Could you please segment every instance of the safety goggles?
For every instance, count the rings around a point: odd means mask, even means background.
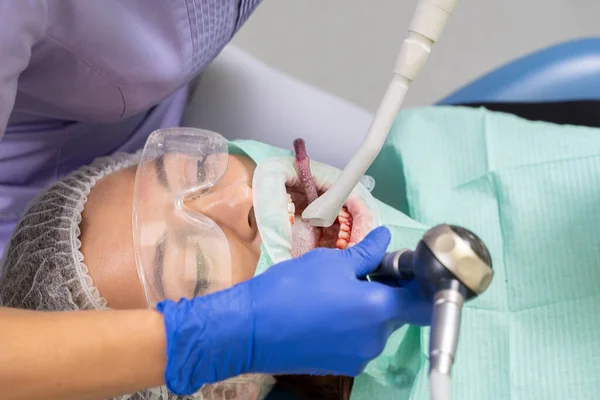
[[[227,288],[232,284],[232,268],[230,248],[227,238],[217,223],[190,206],[191,201],[207,193],[224,175],[228,166],[228,148],[226,140],[220,135],[210,131],[188,128],[168,128],[153,132],[147,140],[135,178],[133,212],[133,231],[137,270],[144,289],[147,302],[151,308],[164,299],[176,301],[182,298],[190,298],[203,295]]]

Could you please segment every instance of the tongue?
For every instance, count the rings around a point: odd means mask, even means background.
[[[313,202],[318,198],[318,194],[315,182],[314,182],[310,167],[310,160],[307,153],[304,140],[300,138],[293,141],[296,156],[296,160],[298,167],[300,179],[305,192],[308,203],[309,204]]]
[[[316,247],[320,247],[320,238],[316,229],[307,222],[297,218],[292,228],[292,233],[293,237],[291,254],[294,258],[298,257],[315,248]]]
[[[302,232],[310,231],[320,237],[316,238],[318,247],[324,247],[344,249],[348,246],[352,228],[352,218],[346,207],[343,207],[337,220],[332,227],[320,231],[320,236],[313,227],[307,226],[303,226]],[[318,198],[317,188],[310,168],[310,160],[308,156],[304,140],[299,138],[293,142],[300,179],[309,205]],[[304,244],[308,242],[305,237],[302,243]]]

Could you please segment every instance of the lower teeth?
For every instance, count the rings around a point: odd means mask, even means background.
[[[348,247],[349,241],[351,237],[352,223],[352,218],[346,207],[343,207],[338,216],[338,221],[340,224],[340,229],[338,233],[338,239],[336,243],[336,247],[343,250]]]

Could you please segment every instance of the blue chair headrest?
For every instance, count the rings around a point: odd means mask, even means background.
[[[438,103],[442,105],[473,103],[515,102],[540,102],[582,100],[600,100],[600,38],[586,38],[558,44],[530,54],[507,64],[485,75],[455,92]]]

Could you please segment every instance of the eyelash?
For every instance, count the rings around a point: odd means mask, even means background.
[[[205,159],[203,159],[197,161],[197,172],[196,174],[198,179],[198,183],[200,183],[205,180],[206,176],[205,175],[205,169],[204,167]]]
[[[164,237],[158,244],[157,250],[158,264],[161,267],[156,269],[156,274],[158,278],[154,279],[156,286],[156,290],[161,298],[164,298],[165,296],[163,284],[163,279],[164,257],[163,249],[164,243]]]
[[[157,175],[160,182],[166,187],[168,187],[168,180],[166,174],[164,158],[164,155],[161,155],[155,159],[155,164],[157,171]]]
[[[208,289],[208,282],[206,278],[205,279],[207,267],[205,266],[207,265],[205,257],[203,256],[201,248],[199,244],[196,244],[196,252],[197,272],[198,276],[196,285],[194,289],[194,296],[197,296],[200,292],[200,291]]]

